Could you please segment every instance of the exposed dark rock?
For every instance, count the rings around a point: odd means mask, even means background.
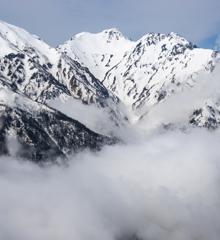
[[[12,107],[2,100],[0,107],[1,111],[0,118],[0,150],[1,154],[10,154],[10,149],[8,149],[8,142],[11,138],[16,139],[20,146],[20,150],[17,152],[17,156],[35,161],[36,162],[41,162],[46,160],[55,161],[57,157],[63,157],[67,158],[69,154],[76,153],[85,149],[89,149],[93,151],[99,151],[103,145],[111,145],[117,143],[117,139],[100,135],[88,129],[84,125],[54,109],[52,109],[44,105],[33,101],[26,96],[21,94],[18,89],[13,87],[11,83],[5,79],[1,78],[0,81],[0,89],[2,88],[6,89],[10,96],[13,92],[15,99]]]

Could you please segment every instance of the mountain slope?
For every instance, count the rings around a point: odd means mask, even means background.
[[[70,153],[74,153],[86,149],[99,150],[103,145],[116,143],[116,140],[98,134],[88,129],[82,124],[77,121],[70,118],[60,112],[32,100],[19,91],[16,86],[7,79],[0,75],[0,111],[1,115],[0,122],[0,150],[2,154],[11,154],[10,146],[10,142],[14,140],[12,148],[18,147],[16,155],[30,159],[38,162],[46,159],[55,160],[56,157],[67,157]]]
[[[137,42],[136,46],[131,49],[122,60],[107,73],[103,81],[104,85],[117,95],[123,101],[134,108],[139,108],[144,105],[153,105],[168,97],[174,93],[181,91],[185,85],[186,86],[193,87],[195,77],[202,72],[205,74],[210,72],[213,70],[217,56],[219,59],[219,54],[216,54],[211,50],[200,49],[180,36],[173,33],[167,35],[151,33],[145,36]]]
[[[89,69],[96,78],[100,80],[104,79],[105,73],[119,62],[123,57],[124,53],[134,45],[134,42],[127,38],[123,36],[121,32],[116,29],[112,28],[112,29],[105,30],[97,34],[92,34],[87,32],[83,32],[75,36],[66,42],[58,46],[57,49],[62,52],[65,53],[74,60],[78,61],[82,65],[88,67]]]

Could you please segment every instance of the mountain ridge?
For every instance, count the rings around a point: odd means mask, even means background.
[[[5,46],[4,52],[0,53],[0,68],[3,75],[10,78],[12,82],[14,82],[20,90],[25,92],[35,100],[42,102],[59,97],[64,100],[71,97],[76,98],[87,104],[94,104],[100,107],[108,108],[110,112],[114,112],[112,119],[118,125],[126,124],[124,120],[126,117],[119,109],[118,104],[120,101],[117,97],[104,87],[104,85],[93,76],[88,69],[84,67],[64,54],[51,47],[39,38],[34,35],[31,35],[24,30],[14,26],[9,28],[6,23],[0,22],[0,32],[3,33],[0,37],[0,43]]]
[[[72,57],[81,64],[87,66],[94,75],[99,77],[102,83],[124,103],[127,107],[131,107],[137,118],[142,118],[148,110],[143,109],[152,107],[165,101],[171,96],[182,91],[186,88],[192,89],[197,84],[198,78],[202,75],[206,75],[211,73],[219,63],[220,59],[220,55],[217,51],[199,48],[193,43],[188,41],[178,34],[173,32],[168,34],[152,33],[147,34],[135,42],[131,41],[121,49],[116,47],[114,42],[108,44],[112,45],[109,49],[115,48],[111,54],[107,48],[100,47],[98,54],[93,53],[90,49],[86,51],[86,43],[89,42],[91,48],[95,49],[99,42],[104,39],[105,44],[108,40],[102,36],[105,31],[100,32],[102,33],[92,34],[93,40],[92,42],[89,36],[85,40],[86,34],[79,34],[81,41],[79,46],[77,37],[75,37],[56,48]],[[116,41],[123,45],[123,41],[120,39]],[[104,56],[107,56],[107,62],[103,62]],[[197,122],[197,126],[203,126],[201,122]],[[191,119],[188,124],[195,124]],[[117,29],[116,36],[121,34]],[[116,49],[119,49],[120,54],[117,53]],[[96,38],[100,38],[96,42]],[[194,115],[192,110],[192,116]]]
[[[73,132],[76,125],[76,121],[54,109],[51,113],[48,106],[49,100],[58,99],[65,102],[69,99],[77,99],[85,104],[107,109],[111,120],[119,127],[125,127],[131,123],[142,124],[145,120],[150,126],[149,121],[154,121],[169,130],[174,127],[168,127],[180,124],[182,120],[169,118],[160,115],[161,120],[153,118],[154,112],[167,106],[171,100],[180,94],[189,91],[196,96],[197,87],[201,82],[200,78],[204,79],[206,85],[209,81],[208,77],[213,78],[216,69],[220,64],[220,54],[216,51],[202,49],[177,34],[172,32],[168,34],[152,33],[147,34],[135,42],[125,36],[115,28],[105,30],[97,34],[93,34],[85,32],[78,34],[55,49],[51,47],[38,37],[22,29],[0,21],[0,43],[3,49],[0,53],[0,73],[1,83],[8,84],[8,94],[15,92],[24,98],[35,102],[36,108],[35,110],[23,102],[18,108],[17,104],[12,107],[5,105],[9,118],[7,127],[3,127],[5,136],[12,131],[24,145],[24,138],[28,139],[29,126],[20,120],[23,119],[36,129],[31,132],[32,137],[37,133],[37,129],[41,129],[42,134],[47,130],[48,143],[44,145],[55,149],[59,146],[55,152],[64,155],[70,152],[71,146],[79,137],[75,138],[77,133],[72,134],[70,138],[65,138],[64,133]],[[186,111],[184,118],[189,127],[194,126],[215,129],[220,125],[219,86],[216,80],[216,87],[211,90],[210,94],[205,94],[198,104],[192,105],[191,109]],[[97,144],[114,144],[116,140],[101,135]],[[91,132],[87,137],[91,143],[91,148],[100,148],[93,144],[97,136]],[[86,140],[81,139],[78,143],[85,147],[90,146]],[[18,134],[19,130],[16,124],[23,127],[24,136]],[[130,120],[125,113],[126,106],[131,113]],[[56,125],[57,129],[51,130],[48,123]],[[166,114],[171,115],[172,109],[168,108]],[[35,159],[40,149],[35,148]],[[42,158],[47,156],[45,151],[41,156]],[[37,112],[39,108],[48,110]],[[32,139],[29,146],[36,140]],[[178,106],[181,110],[181,101]],[[63,139],[58,145],[59,139]],[[35,120],[33,116],[38,116]],[[6,97],[3,93],[2,98]]]

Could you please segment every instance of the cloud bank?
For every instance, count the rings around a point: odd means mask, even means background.
[[[0,157],[0,239],[9,240],[38,240],[42,239],[53,240],[69,239],[92,240],[109,240],[128,239],[133,236],[146,240],[150,239],[183,240],[195,239],[205,240],[209,239],[216,240],[220,239],[220,212],[219,208],[220,190],[220,163],[219,159],[220,153],[219,145],[220,137],[217,133],[210,133],[204,130],[197,129],[186,135],[177,131],[154,136],[121,146],[107,147],[97,154],[84,152],[73,157],[67,166],[51,166],[39,167],[29,162],[4,157]]]

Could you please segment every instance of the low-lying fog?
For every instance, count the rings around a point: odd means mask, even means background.
[[[40,167],[30,162],[4,157],[0,157],[0,239],[5,240],[64,240],[74,239],[87,240],[105,240],[122,239],[136,235],[140,239],[153,240],[189,240],[194,239],[205,240],[209,239],[220,240],[220,150],[219,146],[220,134],[198,129],[186,134],[176,131],[156,135],[146,139],[140,139],[126,145],[108,146],[98,153],[83,152],[72,158],[68,166],[54,166]]]

